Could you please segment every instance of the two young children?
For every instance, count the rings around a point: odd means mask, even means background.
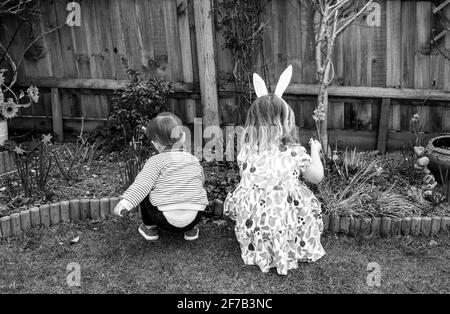
[[[224,213],[236,222],[235,231],[241,250],[244,263],[250,265],[258,265],[263,272],[267,272],[274,266],[279,274],[287,274],[288,269],[298,268],[298,261],[314,262],[326,254],[319,240],[323,229],[320,203],[314,195],[299,178],[299,176],[317,185],[323,179],[323,168],[320,157],[321,144],[311,139],[311,155],[307,154],[305,148],[298,143],[294,114],[291,108],[282,98],[292,76],[291,65],[281,76],[273,95],[268,94],[264,81],[255,73],[252,81],[258,98],[249,109],[242,137],[241,150],[237,158],[241,176],[241,181],[234,191],[227,196],[224,205]],[[188,152],[172,149],[175,143],[183,143],[185,133],[174,131],[182,123],[175,115],[164,113],[153,119],[149,124],[146,132],[160,154],[150,158],[129,189],[123,194],[122,199],[115,209],[116,214],[121,215],[123,210],[130,210],[140,204],[143,222],[138,231],[148,240],[158,240],[158,227],[170,230],[184,232],[185,240],[194,240],[198,238],[199,231],[196,225],[199,218],[198,212],[204,210],[207,203],[206,191],[203,187],[204,179],[203,170],[197,159]]]

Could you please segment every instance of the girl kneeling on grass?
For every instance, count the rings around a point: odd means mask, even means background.
[[[224,204],[225,213],[236,221],[235,232],[241,248],[242,257],[246,265],[258,265],[263,272],[268,272],[272,267],[276,267],[278,273],[285,275],[287,271],[298,267],[298,261],[314,262],[326,254],[320,242],[323,225],[320,203],[306,185],[299,180],[299,176],[317,185],[323,178],[323,168],[320,157],[321,144],[311,138],[311,157],[307,154],[305,148],[296,143],[296,130],[294,114],[291,108],[281,97],[289,83],[293,69],[289,67],[281,76],[274,94],[269,96],[264,81],[254,73],[254,87],[258,98],[249,109],[242,139],[241,149],[237,159],[242,179],[236,189],[228,195]]]
[[[122,212],[140,206],[143,223],[139,226],[138,230],[143,237],[148,240],[157,240],[159,236],[159,228],[176,232],[184,232],[184,240],[194,240],[198,238],[199,230],[197,226],[199,219],[199,212],[204,210],[208,203],[206,192],[203,186],[204,182],[203,169],[197,158],[188,152],[175,148],[183,145],[186,135],[182,132],[180,119],[171,113],[162,113],[149,122],[145,132],[159,153],[149,158],[131,186],[127,190],[114,210],[115,214],[122,216]]]

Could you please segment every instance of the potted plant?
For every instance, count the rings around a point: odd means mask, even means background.
[[[31,106],[32,103],[38,102],[39,98],[39,92],[37,88],[31,85],[26,91],[26,93],[21,90],[18,96],[12,89],[12,83],[9,87],[5,82],[5,78],[4,73],[8,70],[0,69],[0,146],[3,146],[5,142],[8,138],[8,127],[7,120],[16,117],[20,108],[25,108]]]

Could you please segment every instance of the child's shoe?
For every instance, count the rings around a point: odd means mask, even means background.
[[[195,227],[185,232],[184,233],[184,239],[188,241],[192,241],[198,239],[199,233],[199,231],[198,227]]]
[[[147,240],[151,241],[155,241],[159,239],[159,230],[157,226],[156,225],[148,226],[141,224],[138,229],[139,233]]]

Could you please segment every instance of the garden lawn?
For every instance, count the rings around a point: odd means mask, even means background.
[[[288,276],[280,276],[274,271],[264,275],[256,266],[245,266],[240,257],[240,249],[230,226],[219,225],[210,221],[200,224],[200,238],[193,242],[185,242],[182,236],[162,232],[158,242],[146,242],[137,231],[138,222],[127,218],[114,218],[103,222],[60,225],[45,229],[35,229],[14,238],[0,240],[0,293],[450,293],[450,237],[423,238],[377,239],[368,240],[324,235],[322,242],[327,252],[326,256],[317,262],[310,264],[300,264],[298,269],[289,271]],[[71,261],[81,265],[81,287],[68,287],[66,282],[67,266]],[[377,262],[381,268],[381,287],[369,287],[366,283],[368,262]],[[69,241],[77,236],[81,237],[79,242],[71,245]]]

